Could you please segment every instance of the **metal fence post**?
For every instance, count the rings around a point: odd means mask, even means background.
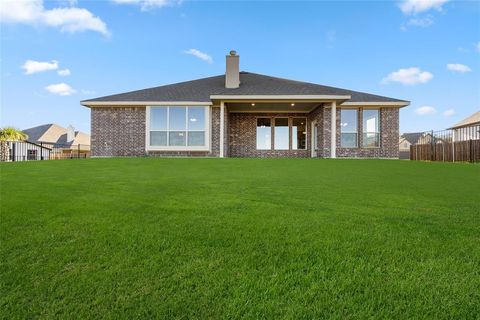
[[[77,147],[78,151],[77,149],[77,157],[79,160],[80,156],[80,144],[78,144]]]

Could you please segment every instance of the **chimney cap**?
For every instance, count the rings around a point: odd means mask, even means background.
[[[236,56],[236,54],[237,54],[235,50],[231,50],[230,52],[230,56]]]

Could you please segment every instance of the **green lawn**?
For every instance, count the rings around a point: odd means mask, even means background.
[[[0,318],[165,318],[192,319],[282,318],[293,319],[334,318],[480,318],[480,165],[377,160],[259,159],[99,159],[9,163],[1,165],[1,248]]]

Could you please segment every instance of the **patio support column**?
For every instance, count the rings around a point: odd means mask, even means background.
[[[220,104],[220,143],[219,147],[220,153],[220,158],[223,158],[224,156],[224,120],[225,110],[225,106],[223,101],[221,101]]]
[[[331,158],[336,158],[336,101],[333,101],[331,104]]]

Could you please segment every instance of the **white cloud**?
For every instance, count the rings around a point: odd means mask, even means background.
[[[480,53],[480,43],[479,41],[476,45],[476,48],[479,53]]]
[[[433,78],[433,74],[429,72],[422,70],[416,67],[412,67],[410,68],[400,69],[397,71],[391,73],[386,77],[382,81],[382,83],[397,82],[401,83],[405,85],[412,85],[420,83],[426,83]]]
[[[441,11],[444,4],[450,0],[403,0],[399,5],[402,12],[408,15],[415,14],[427,11],[434,9]]]
[[[29,75],[32,74],[51,70],[55,70],[58,69],[58,61],[54,60],[50,62],[43,62],[31,60],[28,60],[20,67],[25,70],[25,74]]]
[[[87,95],[92,95],[96,93],[95,91],[86,89],[82,89],[81,92],[82,94]]]
[[[72,87],[65,83],[61,83],[57,84],[53,84],[46,87],[44,88],[48,91],[53,94],[56,94],[62,96],[68,96],[73,94],[77,91],[72,88]]]
[[[454,109],[448,109],[444,111],[443,114],[446,117],[450,117],[454,115],[456,114],[454,113],[456,113]]]
[[[414,18],[410,19],[407,23],[408,26],[424,27],[428,27],[430,26],[434,23],[433,19],[430,15],[423,18]]]
[[[468,66],[461,64],[447,64],[447,69],[451,71],[456,72],[464,73],[472,71]]]
[[[192,55],[198,58],[211,64],[213,61],[212,57],[209,55],[196,49],[190,49],[183,52],[186,54]]]
[[[72,33],[86,30],[95,31],[105,35],[109,34],[106,24],[98,17],[94,16],[91,12],[86,9],[73,7],[64,7],[49,9],[45,9],[43,5],[43,0],[2,0],[2,7],[0,13],[0,21],[6,23],[20,23],[37,26],[42,25],[53,27],[58,27],[63,32],[68,32]],[[75,2],[70,3],[75,5]]]
[[[423,106],[416,109],[415,108],[415,113],[422,116],[425,115],[432,115],[436,113],[437,112],[435,108],[430,106]]]
[[[71,73],[69,69],[61,69],[63,70],[59,70],[58,73],[57,71],[58,75],[63,76],[69,76]]]
[[[127,4],[136,5],[140,6],[140,7],[142,11],[146,11],[150,10],[164,7],[177,5],[181,3],[183,1],[181,0],[110,0],[115,3],[120,4]]]

